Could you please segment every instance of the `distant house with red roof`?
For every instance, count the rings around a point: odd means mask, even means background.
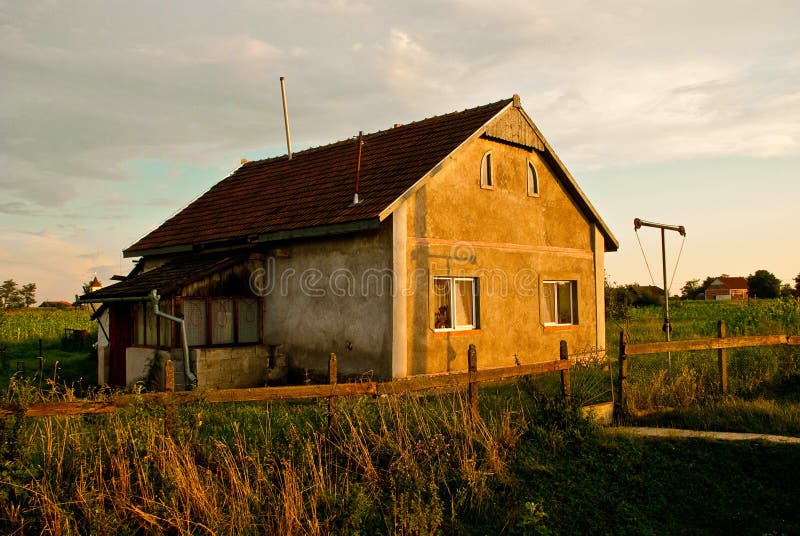
[[[705,300],[746,300],[748,297],[748,286],[747,279],[743,277],[735,277],[721,276],[712,281],[705,291]]]
[[[124,385],[141,376],[155,351],[182,364],[186,380],[207,387],[244,387],[285,380],[285,367],[310,373],[326,371],[328,354],[337,353],[339,373],[388,379],[426,373],[466,370],[468,345],[476,344],[482,368],[557,359],[560,339],[574,348],[604,347],[604,254],[619,248],[616,239],[515,97],[490,104],[431,118],[280,157],[244,163],[239,169],[123,252],[126,257],[139,257],[136,266],[126,279],[82,296],[81,302],[103,303],[96,316],[109,319],[110,343],[99,349],[101,382]]]

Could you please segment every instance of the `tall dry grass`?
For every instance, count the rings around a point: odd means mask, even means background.
[[[435,534],[444,530],[457,533],[464,519],[477,519],[496,507],[493,491],[508,475],[508,467],[523,436],[537,427],[525,387],[517,388],[479,422],[471,424],[464,394],[449,394],[426,397],[389,397],[376,400],[360,399],[341,404],[329,434],[326,430],[323,404],[185,407],[179,416],[180,428],[174,435],[165,434],[161,409],[140,408],[105,416],[61,417],[5,421],[3,432],[0,487],[0,527],[8,534],[322,534]],[[550,427],[536,433],[549,435]]]

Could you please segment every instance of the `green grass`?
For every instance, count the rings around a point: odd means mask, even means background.
[[[782,435],[800,437],[800,403],[762,399],[746,400],[729,397],[724,399],[713,401],[708,404],[675,408],[631,418],[628,422],[635,425],[704,430]]]
[[[66,309],[44,308],[28,308],[16,310],[0,310],[0,348],[6,345],[26,341],[34,341],[40,339],[61,339],[65,328],[89,330],[92,334],[97,332],[96,322],[90,320],[91,311],[85,309],[77,308]]]
[[[10,376],[22,374],[40,384],[44,384],[47,380],[75,387],[80,394],[90,386],[97,383],[97,359],[91,353],[91,343],[96,339],[97,323],[90,320],[90,312],[83,309],[70,309],[66,310],[43,308],[29,308],[25,309],[0,312],[0,349],[5,349],[0,358],[0,392],[7,390]],[[71,341],[62,342],[65,328],[86,330],[90,333],[85,346],[79,348]],[[43,361],[38,360],[40,337],[42,341],[42,351]]]
[[[0,532],[18,533],[181,534],[620,534],[711,533],[759,534],[800,532],[800,482],[789,468],[800,465],[800,449],[784,445],[686,440],[656,440],[607,434],[579,416],[578,410],[540,392],[528,381],[482,391],[482,423],[471,427],[463,394],[414,397],[358,398],[340,402],[330,438],[326,436],[325,402],[185,406],[178,409],[179,430],[173,438],[163,433],[163,412],[158,408],[138,408],[108,416],[5,420],[0,450]]]
[[[800,490],[796,477],[787,468],[796,467],[800,457],[800,448],[753,442],[722,442],[691,440],[660,440],[615,436],[600,436],[587,443],[570,445],[562,452],[555,452],[546,457],[532,444],[520,462],[533,459],[539,463],[529,468],[522,467],[518,475],[529,483],[519,500],[537,503],[548,516],[544,522],[560,534],[723,534],[790,534],[800,532],[800,513],[796,508]]]
[[[329,436],[325,400],[297,403],[193,405],[178,407],[176,433],[164,433],[164,410],[158,406],[133,408],[110,415],[0,420],[0,533],[185,534],[699,534],[800,534],[800,481],[794,468],[800,467],[800,450],[796,446],[749,442],[640,438],[606,433],[581,417],[576,404],[564,404],[558,397],[558,374],[541,378],[481,388],[481,423],[471,424],[464,394],[340,399]],[[640,382],[644,398],[648,383],[678,408],[641,417],[640,424],[704,429],[800,435],[799,375],[785,374],[795,354],[743,353],[731,373],[739,394],[723,398],[714,394],[710,374],[697,373],[712,355],[675,356],[677,370],[655,387],[654,376]],[[751,317],[763,319],[766,333],[790,316],[780,305],[742,311],[740,305],[701,304],[682,307],[682,330],[694,329],[692,337],[713,335],[717,321],[710,313],[726,312],[737,330],[750,335],[755,329]],[[36,381],[15,381],[5,400],[62,399],[71,395],[62,388],[37,389]],[[632,312],[630,325],[642,325],[636,336],[652,341],[654,310]],[[592,392],[597,381],[587,376],[585,391]],[[655,359],[651,370],[663,369],[664,361]],[[28,353],[35,343],[17,346]]]
[[[673,340],[713,337],[717,337],[717,323],[720,319],[725,321],[728,336],[780,334],[800,335],[800,307],[796,299],[783,299],[779,300],[753,300],[741,302],[670,301],[670,316],[673,329],[672,336]],[[630,334],[630,343],[664,341],[663,324],[663,306],[632,307],[616,312],[607,322],[607,339],[610,349],[618,350],[619,330],[624,329]]]
[[[97,383],[97,357],[88,347],[82,350],[64,350],[60,339],[43,339],[42,348],[43,361],[38,359],[39,352],[38,341],[28,341],[7,344],[5,357],[0,358],[0,391],[5,391],[8,387],[10,377],[15,374],[24,376],[39,384],[44,384],[49,380],[59,384],[64,384],[75,387],[79,392],[84,393],[85,389]]]
[[[670,368],[666,354],[630,357],[629,362],[629,395],[625,405],[632,416],[624,422],[631,424],[709,430],[798,435],[800,419],[800,347],[774,346],[728,350],[729,396],[722,396],[719,390],[719,376],[716,351],[672,353]],[[800,306],[796,300],[754,300],[744,303],[722,302],[678,302],[671,308],[674,340],[717,336],[717,320],[725,320],[728,336],[767,334],[782,334],[795,335],[800,333]],[[624,325],[632,342],[649,342],[663,340],[661,328],[663,312],[659,306],[629,309],[621,318],[609,321],[607,335],[612,357],[618,353],[618,328]]]

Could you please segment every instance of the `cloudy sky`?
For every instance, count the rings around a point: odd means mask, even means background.
[[[200,1],[0,1],[0,278],[39,284],[38,299],[70,299],[95,272],[102,281],[133,266],[119,252],[237,168],[242,157],[253,159],[285,153],[279,75],[286,77],[295,150],[367,132],[520,94],[525,107],[619,239],[620,251],[607,257],[607,271],[612,281],[651,283],[633,228],[634,217],[687,227],[687,235],[672,287],[676,292],[685,280],[719,274],[746,275],[764,267],[788,283],[800,270],[800,7],[797,1],[509,1],[381,2],[286,0],[275,2],[250,0]],[[644,228],[639,234],[656,281],[660,285],[658,231]],[[682,240],[674,234],[667,243],[671,274]]]

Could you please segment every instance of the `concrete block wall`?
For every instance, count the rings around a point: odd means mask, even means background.
[[[268,364],[268,350],[266,346],[260,345],[250,346],[210,348],[197,348],[191,350],[193,367],[198,379],[198,387],[216,389],[254,387],[263,386],[265,382],[264,377]]]

